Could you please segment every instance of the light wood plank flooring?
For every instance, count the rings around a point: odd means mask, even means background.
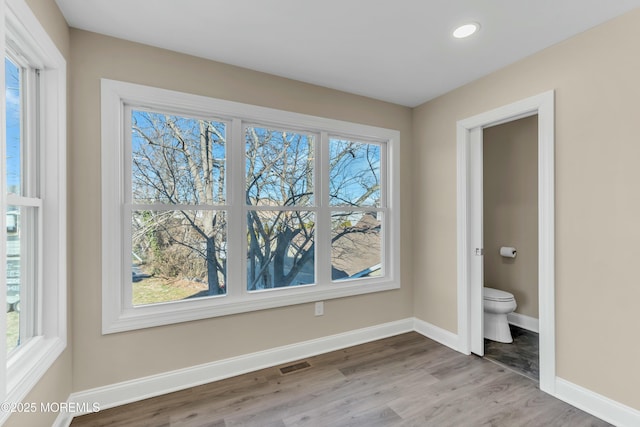
[[[283,374],[279,369],[296,364],[291,363],[134,403],[76,418],[71,427],[98,426],[160,427],[301,426],[460,426],[607,426],[610,425],[538,390],[536,382],[499,365],[475,356],[465,356],[416,333],[408,333],[306,359],[309,366]]]

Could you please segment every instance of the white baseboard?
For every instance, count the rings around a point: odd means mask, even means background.
[[[509,323],[524,329],[537,333],[539,333],[539,323],[538,319],[525,315],[517,313],[508,313],[507,318]]]
[[[73,420],[74,415],[68,413],[62,412],[60,412],[52,425],[52,427],[69,427],[71,423]],[[75,414],[79,416],[81,414]]]
[[[182,369],[74,393],[70,395],[69,402],[90,407],[95,403],[99,404],[100,409],[105,409],[228,378],[261,369],[305,358],[396,335],[414,330],[413,318],[402,320],[294,344]],[[62,418],[56,427],[68,426]]]
[[[556,377],[555,397],[605,421],[620,427],[631,427],[640,426],[640,411],[634,409],[567,381]],[[459,336],[422,320],[414,319],[414,330],[423,335],[455,350],[460,351]],[[538,333],[538,319],[515,313],[515,322],[509,321],[515,325],[534,332]]]
[[[619,427],[631,427],[640,426],[640,411],[627,406],[560,378],[556,378],[555,397],[568,403],[607,422]]]
[[[413,320],[414,324],[413,329],[417,332],[424,336],[462,353],[459,341],[459,336],[451,332],[419,319],[415,318]]]
[[[102,410],[109,408],[235,376],[273,366],[408,332],[415,331],[459,352],[461,347],[458,335],[416,318],[409,318],[402,320],[321,338],[205,364],[74,393],[69,396],[68,402],[79,407],[91,407],[96,402]],[[555,397],[619,427],[640,426],[640,411],[631,408],[562,379],[556,378]],[[74,416],[83,415],[79,413],[73,414],[61,413],[55,421],[52,427],[68,427]]]

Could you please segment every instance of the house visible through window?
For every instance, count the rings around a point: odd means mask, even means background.
[[[331,207],[331,243],[332,277],[335,281],[363,277],[377,277],[383,275],[383,212],[386,202],[381,196],[386,195],[384,182],[381,182],[381,162],[385,162],[383,145],[333,138],[329,142],[329,203]]]
[[[104,301],[103,332],[111,332],[395,288],[399,286],[398,263],[398,168],[390,159],[397,159],[398,132],[385,129],[279,111],[113,81],[103,80],[103,249],[103,273]]]

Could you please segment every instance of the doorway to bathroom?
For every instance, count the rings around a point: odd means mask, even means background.
[[[483,203],[484,199],[483,188],[483,130],[537,115],[538,142],[537,147],[537,249],[539,357],[539,383],[540,389],[551,394],[555,394],[555,308],[554,285],[554,92],[549,91],[457,122],[457,206],[458,256],[457,260],[458,280],[458,334],[462,351],[483,356],[485,351],[484,344],[484,318],[483,305],[484,259],[489,248],[485,247],[483,237]]]
[[[538,143],[538,114],[484,128],[482,138],[483,197],[482,235],[484,291],[493,293],[493,289],[507,293],[498,298],[491,294],[484,294],[485,327],[484,357],[537,381],[539,377],[538,294]],[[487,310],[501,312],[487,317]]]

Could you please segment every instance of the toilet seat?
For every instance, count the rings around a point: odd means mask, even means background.
[[[511,293],[492,288],[484,287],[483,290],[483,298],[484,300],[500,302],[508,302],[516,300]]]

